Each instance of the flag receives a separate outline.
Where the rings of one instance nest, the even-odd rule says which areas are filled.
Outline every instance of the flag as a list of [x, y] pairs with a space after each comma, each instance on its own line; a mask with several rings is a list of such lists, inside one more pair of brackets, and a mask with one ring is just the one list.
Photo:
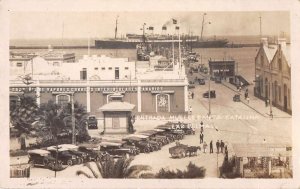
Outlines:
[[173, 24], [177, 24], [177, 20], [173, 19], [171, 20], [173, 20]]

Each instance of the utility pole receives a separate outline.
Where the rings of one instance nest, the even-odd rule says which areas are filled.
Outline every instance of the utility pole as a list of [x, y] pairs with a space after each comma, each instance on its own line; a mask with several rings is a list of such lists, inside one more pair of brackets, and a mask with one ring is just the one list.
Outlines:
[[261, 21], [262, 17], [261, 16], [259, 17], [260, 21], [260, 37], [259, 42], [261, 40], [262, 36], [262, 19]]
[[209, 100], [209, 108], [208, 115], [210, 118], [211, 112], [211, 97], [210, 86], [210, 82], [211, 78], [210, 80], [211, 75], [210, 77], [210, 71], [211, 71], [209, 67], [209, 72], [208, 70], [209, 76], [208, 74], [209, 78], [208, 76], [209, 81], [208, 85], [209, 89], [208, 93], [209, 92], [208, 94]]

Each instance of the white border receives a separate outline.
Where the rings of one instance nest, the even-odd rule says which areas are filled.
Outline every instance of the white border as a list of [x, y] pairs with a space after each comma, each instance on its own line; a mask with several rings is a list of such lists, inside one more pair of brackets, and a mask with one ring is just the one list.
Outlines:
[[[2, 86], [0, 93], [0, 99], [1, 123], [2, 131], [0, 135], [1, 140], [0, 151], [1, 172], [0, 177], [1, 188], [43, 188], [47, 187], [64, 188], [85, 188], [89, 187], [114, 188], [126, 188], [130, 187], [137, 188], [299, 188], [299, 170], [300, 160], [299, 162], [300, 118], [298, 75], [300, 72], [299, 56], [300, 42], [300, 0], [267, 0], [263, 1], [255, 0], [173, 0], [112, 0], [108, 1], [102, 0], [12, 0], [0, 0], [0, 47], [1, 69], [0, 79]], [[142, 11], [207, 11], [280, 11], [290, 11], [291, 15], [292, 66], [292, 77], [293, 127], [294, 179], [238, 179], [232, 180], [214, 179], [206, 178], [208, 179], [172, 180], [132, 180], [128, 179], [120, 180], [103, 179], [96, 180], [78, 179], [51, 179], [47, 178], [33, 179], [9, 179], [8, 147], [9, 145], [8, 124], [3, 123], [8, 123], [8, 100], [9, 92], [8, 88], [9, 68], [8, 56], [9, 36], [9, 12], [14, 11]], [[28, 182], [35, 183], [35, 185], [27, 185]]]

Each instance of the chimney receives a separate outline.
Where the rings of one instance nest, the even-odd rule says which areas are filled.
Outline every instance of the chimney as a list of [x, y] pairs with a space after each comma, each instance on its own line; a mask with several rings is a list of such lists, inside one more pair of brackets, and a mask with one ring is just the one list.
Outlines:
[[278, 48], [283, 51], [287, 50], [286, 49], [286, 39], [284, 38], [278, 38]]
[[264, 47], [268, 47], [268, 39], [266, 38], [261, 38], [261, 45]]

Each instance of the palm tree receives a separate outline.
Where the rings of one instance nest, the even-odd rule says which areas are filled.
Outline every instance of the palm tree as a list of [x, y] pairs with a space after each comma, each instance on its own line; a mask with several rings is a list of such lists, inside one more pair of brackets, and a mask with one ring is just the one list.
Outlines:
[[139, 177], [141, 173], [152, 170], [151, 169], [151, 167], [146, 165], [138, 165], [130, 166], [130, 162], [131, 163], [133, 159], [132, 157], [128, 158], [122, 157], [124, 158], [121, 158], [116, 161], [111, 157], [106, 161], [95, 162], [97, 167], [97, 171], [96, 171], [92, 168], [90, 163], [83, 164], [91, 171], [92, 175], [89, 174], [81, 170], [76, 171], [76, 176], [83, 175], [88, 178], [137, 178]]

